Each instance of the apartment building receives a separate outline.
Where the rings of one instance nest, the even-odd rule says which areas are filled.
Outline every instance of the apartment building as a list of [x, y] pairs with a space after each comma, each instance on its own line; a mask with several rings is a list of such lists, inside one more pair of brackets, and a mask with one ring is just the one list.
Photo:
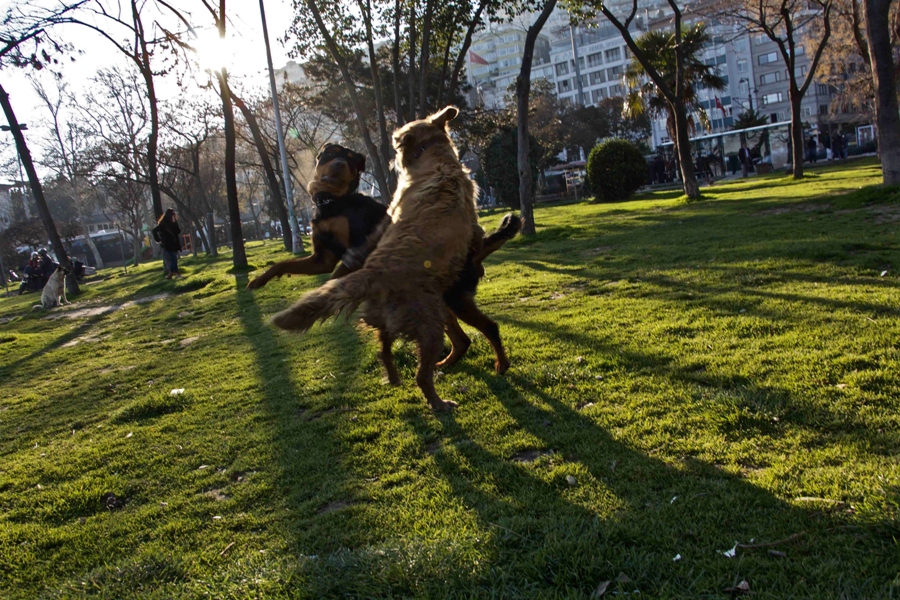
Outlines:
[[[475, 37], [467, 57], [467, 73], [472, 90], [470, 101], [471, 105], [491, 108], [499, 108], [503, 106], [507, 90], [515, 81], [521, 68], [524, 51], [526, 32], [524, 28], [512, 25], [495, 31], [484, 32]], [[551, 79], [553, 74], [550, 65], [550, 44], [546, 35], [539, 35], [536, 41], [533, 55], [531, 79], [546, 78]]]

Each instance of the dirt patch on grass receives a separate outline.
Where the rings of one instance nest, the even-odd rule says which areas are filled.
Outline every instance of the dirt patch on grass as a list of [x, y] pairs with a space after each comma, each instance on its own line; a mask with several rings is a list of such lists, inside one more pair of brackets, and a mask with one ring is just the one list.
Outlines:
[[348, 507], [352, 505], [353, 503], [349, 501], [332, 501], [317, 510], [317, 514], [325, 514], [343, 509]]
[[831, 204], [815, 204], [806, 203], [797, 205], [773, 208], [760, 211], [756, 214], [760, 216], [769, 216], [791, 214], [818, 213], [829, 212], [833, 208]]
[[510, 459], [511, 462], [524, 463], [531, 463], [543, 456], [551, 454], [552, 451], [548, 450], [534, 449], [528, 449], [517, 452]]
[[120, 305], [94, 306], [75, 309], [70, 308], [57, 310], [43, 318], [50, 320], [55, 320], [64, 318], [69, 319], [77, 319], [97, 317], [120, 310], [126, 309], [133, 306], [167, 298], [171, 296], [169, 292], [154, 295], [126, 302]]
[[900, 221], [900, 205], [877, 205], [875, 206], [870, 206], [867, 210], [875, 215], [875, 224], [878, 225], [897, 222]]

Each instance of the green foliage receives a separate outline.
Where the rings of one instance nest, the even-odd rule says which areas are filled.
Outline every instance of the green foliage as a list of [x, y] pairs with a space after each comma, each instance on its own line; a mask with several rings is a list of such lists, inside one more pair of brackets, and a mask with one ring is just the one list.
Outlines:
[[170, 392], [157, 392], [137, 400], [118, 410], [111, 416], [114, 423], [124, 423], [132, 421], [138, 421], [181, 411], [185, 409], [190, 403], [190, 396], [183, 393], [174, 395]]
[[[517, 208], [520, 204], [519, 192], [517, 130], [511, 127], [504, 127], [493, 137], [482, 155], [482, 167], [487, 185], [493, 188], [500, 202], [509, 207]], [[537, 182], [538, 168], [538, 157], [541, 153], [541, 149], [536, 139], [530, 135], [530, 152], [529, 156], [533, 178]]]
[[609, 202], [625, 200], [629, 198], [646, 182], [648, 169], [646, 161], [639, 147], [634, 143], [619, 139], [612, 139], [601, 143], [591, 150], [586, 164], [587, 184], [598, 200]]

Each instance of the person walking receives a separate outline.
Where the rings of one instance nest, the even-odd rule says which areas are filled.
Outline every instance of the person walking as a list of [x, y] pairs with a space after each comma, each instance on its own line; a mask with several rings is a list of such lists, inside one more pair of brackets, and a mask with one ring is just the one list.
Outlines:
[[831, 142], [832, 154], [833, 160], [839, 160], [843, 159], [843, 137], [840, 131], [833, 134]]
[[810, 162], [815, 163], [817, 159], [817, 150], [818, 146], [813, 135], [807, 140], [807, 160]]
[[742, 174], [745, 178], [749, 176], [750, 158], [750, 153], [746, 145], [742, 143], [738, 153], [738, 157], [741, 163], [742, 167]]
[[179, 278], [181, 277], [178, 267], [178, 254], [182, 248], [181, 241], [181, 230], [174, 209], [168, 208], [160, 218], [157, 225], [152, 231], [153, 238], [159, 243], [162, 248], [164, 270], [166, 279]]

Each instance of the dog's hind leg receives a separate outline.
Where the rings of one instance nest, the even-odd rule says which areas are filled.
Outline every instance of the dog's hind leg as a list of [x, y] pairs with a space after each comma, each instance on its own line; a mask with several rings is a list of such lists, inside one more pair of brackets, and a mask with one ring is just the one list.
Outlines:
[[389, 383], [396, 386], [401, 384], [401, 380], [396, 366], [393, 360], [392, 350], [393, 338], [384, 328], [379, 331], [379, 337], [381, 344], [381, 349], [379, 356], [385, 368]]
[[429, 327], [420, 329], [420, 334], [418, 338], [419, 361], [416, 376], [416, 381], [433, 411], [448, 411], [459, 405], [455, 402], [441, 400], [434, 387], [434, 374], [435, 362], [439, 358], [442, 348], [443, 334], [442, 327]]
[[471, 341], [459, 324], [457, 319], [449, 310], [445, 322], [445, 330], [451, 342], [451, 351], [449, 355], [435, 365], [438, 367], [450, 366], [454, 364], [464, 356], [471, 344]]
[[487, 338], [495, 353], [495, 369], [498, 374], [504, 373], [510, 367], [510, 362], [506, 354], [500, 337], [498, 324], [482, 313], [475, 303], [473, 296], [461, 296], [456, 313], [457, 317], [469, 325], [476, 328]]

